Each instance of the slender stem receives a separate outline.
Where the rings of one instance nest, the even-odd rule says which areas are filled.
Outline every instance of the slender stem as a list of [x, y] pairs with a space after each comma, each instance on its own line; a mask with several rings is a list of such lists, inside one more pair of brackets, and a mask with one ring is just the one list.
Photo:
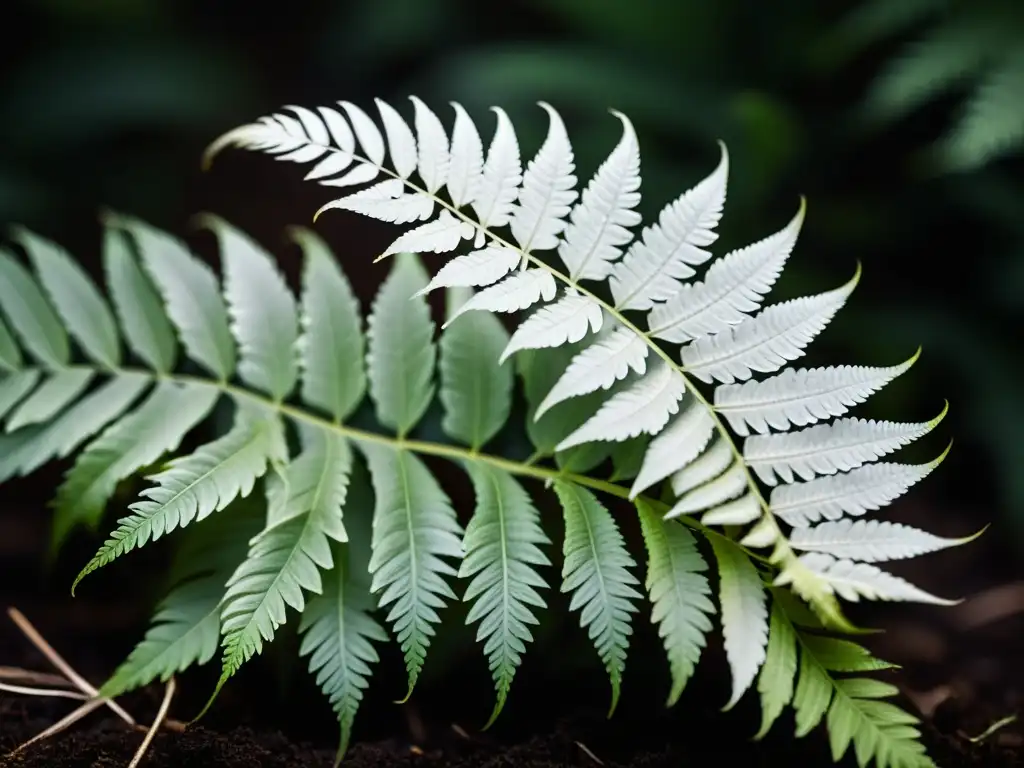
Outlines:
[[[22, 613], [14, 607], [9, 607], [8, 612], [10, 617], [22, 632], [59, 671], [70, 681], [84, 693], [91, 697], [97, 696], [98, 692], [96, 688], [75, 671], [49, 644]], [[135, 721], [128, 713], [115, 702], [109, 699], [100, 699], [98, 704], [104, 704], [108, 706], [129, 725], [134, 725]]]
[[156, 716], [152, 724], [146, 733], [141, 743], [129, 764], [128, 768], [137, 768], [141, 762], [153, 739], [167, 716], [171, 701], [175, 692], [175, 682], [173, 677], [167, 681], [164, 696]]

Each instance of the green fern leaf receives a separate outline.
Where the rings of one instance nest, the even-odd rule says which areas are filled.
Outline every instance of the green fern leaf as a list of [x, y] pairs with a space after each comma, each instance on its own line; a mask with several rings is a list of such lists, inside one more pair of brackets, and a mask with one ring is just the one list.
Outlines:
[[[322, 592], [321, 570], [327, 571], [334, 567], [329, 540], [344, 541], [346, 537], [342, 519], [352, 461], [351, 450], [345, 440], [334, 435], [311, 431], [304, 451], [285, 469], [283, 481], [268, 488], [268, 505], [282, 510], [253, 541], [247, 557], [228, 581], [221, 620], [224, 634], [223, 680], [235, 673], [243, 663], [262, 651], [264, 642], [272, 642], [277, 629], [286, 622], [286, 605], [302, 613], [305, 606], [304, 590], [317, 594]], [[274, 495], [286, 497], [275, 505]]]
[[12, 412], [7, 420], [6, 431], [12, 432], [23, 426], [49, 421], [59, 411], [75, 400], [88, 385], [93, 377], [92, 370], [81, 368], [74, 368], [57, 371], [41, 386], [18, 405], [17, 409]]
[[23, 360], [20, 349], [12, 336], [5, 323], [0, 318], [0, 369], [10, 372], [14, 372], [20, 369], [23, 363]]
[[497, 701], [485, 728], [490, 727], [503, 709], [512, 681], [528, 642], [533, 639], [529, 626], [538, 622], [530, 606], [541, 609], [547, 606], [537, 590], [548, 586], [535, 568], [551, 564], [539, 546], [551, 544], [539, 524], [539, 515], [525, 490], [506, 471], [481, 465], [466, 464], [477, 496], [475, 512], [466, 529], [464, 543], [465, 555], [458, 576], [471, 579], [463, 599], [466, 603], [474, 601], [466, 620], [467, 624], [479, 621], [476, 641], [484, 644], [497, 694]]
[[435, 328], [426, 299], [415, 295], [428, 284], [428, 276], [418, 258], [412, 254], [402, 254], [397, 259], [389, 275], [375, 297], [369, 319], [367, 364], [369, 376], [369, 394], [375, 404], [379, 422], [403, 436], [419, 422], [433, 398], [435, 389], [432, 382], [437, 352], [432, 338]]
[[0, 418], [2, 418], [13, 408], [30, 392], [34, 389], [42, 375], [40, 369], [29, 369], [22, 371], [17, 371], [0, 379]]
[[131, 253], [126, 233], [107, 227], [104, 234], [103, 259], [105, 278], [128, 345], [137, 356], [158, 373], [167, 373], [174, 368], [177, 357], [177, 343], [158, 293]]
[[1024, 105], [1021, 100], [1024, 89], [1024, 45], [1012, 50], [985, 75], [968, 101], [964, 115], [944, 142], [944, 151], [950, 165], [957, 169], [967, 169], [979, 166], [991, 158], [1004, 153], [1024, 143]]
[[561, 592], [572, 592], [570, 610], [580, 610], [580, 626], [586, 630], [605, 666], [611, 682], [612, 692], [609, 716], [613, 713], [618, 702], [629, 642], [632, 633], [631, 620], [638, 607], [632, 601], [643, 597], [634, 587], [640, 583], [629, 569], [635, 566], [612, 516], [590, 491], [564, 481], [556, 481], [555, 488], [564, 512], [565, 533]]
[[17, 470], [21, 474], [28, 474], [51, 459], [66, 457], [85, 441], [111, 422], [121, 416], [151, 383], [151, 379], [145, 374], [126, 372], [116, 375], [63, 412], [41, 430], [36, 438], [27, 443], [20, 453]]
[[711, 589], [708, 580], [703, 574], [709, 567], [699, 552], [693, 534], [677, 521], [665, 520], [642, 498], [636, 502], [648, 555], [648, 571], [645, 585], [653, 605], [652, 622], [657, 624], [670, 662], [672, 686], [667, 705], [674, 706], [695, 669], [706, 642], [706, 635], [712, 628], [711, 616], [716, 611], [710, 599]]
[[919, 42], [908, 47], [876, 80], [869, 95], [868, 108], [877, 117], [890, 120], [907, 113], [936, 97], [963, 80], [977, 73], [994, 50], [998, 50], [1005, 31], [985, 15], [961, 14], [933, 29]]
[[797, 650], [796, 635], [785, 611], [775, 600], [772, 606], [766, 658], [758, 679], [758, 690], [761, 696], [762, 712], [762, 724], [754, 739], [763, 739], [788, 703], [792, 702], [797, 664]]
[[299, 341], [300, 363], [302, 371], [302, 397], [304, 401], [329, 413], [339, 422], [347, 418], [363, 398], [366, 388], [366, 376], [363, 364], [365, 342], [359, 305], [348, 281], [336, 263], [327, 247], [315, 233], [305, 229], [293, 229], [292, 235], [305, 254], [301, 318], [303, 333]]
[[116, 368], [120, 363], [121, 354], [120, 339], [112, 312], [89, 276], [63, 249], [23, 228], [15, 228], [13, 235], [26, 251], [44, 288], [66, 327], [90, 358], [109, 369]]
[[309, 668], [337, 715], [341, 731], [336, 763], [341, 761], [347, 750], [355, 718], [374, 665], [380, 660], [373, 643], [385, 643], [388, 638], [384, 629], [371, 615], [376, 606], [371, 595], [368, 556], [370, 549], [370, 504], [368, 482], [362, 471], [354, 474], [348, 502], [354, 514], [348, 544], [332, 543], [335, 567], [325, 575], [322, 594], [311, 598], [303, 612], [299, 630], [303, 635], [299, 651], [301, 656], [309, 656]]
[[180, 335], [180, 339], [190, 357], [221, 380], [229, 379], [235, 368], [235, 349], [229, 327], [227, 311], [221, 298], [216, 277], [210, 267], [192, 255], [180, 241], [139, 221], [124, 216], [108, 216], [107, 223], [123, 228], [131, 234], [137, 244], [143, 265], [163, 298], [168, 316]]
[[162, 681], [194, 665], [204, 665], [216, 655], [220, 639], [220, 609], [225, 583], [245, 555], [247, 540], [260, 528], [262, 509], [246, 499], [235, 501], [220, 514], [187, 529], [170, 568], [172, 589], [158, 606], [145, 637], [100, 689], [100, 696], [114, 697], [158, 679]]
[[409, 679], [407, 698], [412, 692], [423, 666], [435, 625], [440, 621], [438, 612], [447, 600], [457, 598], [445, 578], [456, 575], [456, 569], [442, 557], [460, 560], [462, 556], [461, 529], [447, 496], [424, 464], [411, 453], [373, 444], [360, 445], [368, 461], [375, 495], [372, 553], [369, 568], [372, 578], [371, 590], [378, 594], [381, 608], [391, 607], [387, 617], [403, 651]]
[[[487, 314], [472, 320], [456, 323], [440, 337], [440, 399], [445, 409], [442, 427], [449, 436], [477, 450], [487, 443], [505, 424], [511, 408], [514, 374], [513, 365], [498, 364], [499, 358], [509, 339], [509, 334], [495, 315]], [[467, 300], [471, 292], [448, 289], [448, 303], [449, 313]]]
[[240, 378], [254, 388], [270, 395], [276, 401], [282, 401], [294, 388], [298, 373], [296, 346], [298, 335], [298, 315], [295, 301], [272, 258], [250, 238], [217, 217], [206, 215], [199, 220], [218, 235], [224, 274], [224, 293], [231, 322], [231, 329], [237, 341], [240, 355], [238, 370]]
[[53, 543], [59, 546], [73, 526], [80, 523], [95, 529], [118, 482], [143, 467], [150, 465], [166, 452], [174, 450], [188, 432], [210, 412], [220, 393], [216, 388], [196, 384], [161, 383], [136, 409], [112, 425], [84, 448], [57, 493]]
[[[272, 412], [253, 406], [238, 409], [235, 425], [226, 435], [197, 449], [193, 454], [172, 460], [165, 470], [150, 478], [156, 485], [142, 493], [144, 499], [129, 506], [133, 514], [120, 520], [118, 526], [77, 577], [75, 585], [85, 576], [135, 548], [194, 522], [202, 521], [213, 512], [223, 510], [234, 498], [247, 496], [258, 478], [265, 472], [268, 461], [283, 461], [286, 451], [281, 423]], [[172, 409], [163, 416], [181, 418], [181, 412]], [[130, 421], [126, 419], [115, 425], [115, 430]], [[122, 460], [115, 463], [118, 468], [126, 463]], [[134, 439], [140, 439], [140, 434], [133, 434]]]
[[70, 349], [67, 334], [54, 310], [44, 296], [38, 284], [26, 269], [5, 250], [0, 249], [0, 307], [29, 353], [45, 366], [51, 368], [60, 368], [66, 366], [70, 359]]
[[836, 692], [828, 713], [828, 732], [833, 758], [837, 762], [842, 758], [852, 741], [859, 764], [864, 766], [873, 756], [879, 768], [934, 768], [935, 764], [926, 754], [924, 747], [919, 740], [918, 719], [890, 703], [877, 700], [897, 694], [897, 688], [875, 680], [854, 678], [836, 681]]

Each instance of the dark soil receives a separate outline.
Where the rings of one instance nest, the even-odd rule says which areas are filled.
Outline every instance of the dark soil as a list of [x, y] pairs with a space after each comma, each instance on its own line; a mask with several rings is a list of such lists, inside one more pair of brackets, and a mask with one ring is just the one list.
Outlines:
[[[752, 742], [758, 716], [756, 697], [748, 695], [735, 711], [722, 714], [728, 677], [715, 637], [694, 679], [673, 711], [662, 708], [666, 672], [655, 634], [640, 621], [619, 710], [609, 722], [604, 716], [609, 690], [595, 659], [573, 659], [579, 632], [560, 624], [526, 660], [505, 711], [491, 732], [478, 732], [492, 702], [485, 666], [459, 616], [447, 652], [441, 637], [429, 665], [436, 674], [425, 677], [408, 705], [391, 703], [403, 692], [400, 659], [386, 656], [364, 703], [345, 764], [354, 768], [405, 766], [521, 768], [588, 767], [675, 768], [688, 765], [825, 766], [832, 763], [823, 729], [794, 740], [792, 720], [784, 715], [763, 743]], [[956, 608], [872, 606], [854, 620], [888, 630], [869, 641], [876, 653], [904, 667], [891, 678], [906, 694], [900, 704], [921, 716], [928, 750], [940, 766], [1024, 766], [1024, 725], [1012, 721], [977, 743], [970, 739], [1004, 718], [1024, 713], [1024, 566], [1004, 538], [990, 533], [970, 547], [919, 559], [898, 572], [937, 593], [968, 598]], [[66, 592], [76, 565], [83, 563], [92, 543], [85, 537], [63, 554], [52, 572], [43, 568], [47, 513], [8, 502], [0, 512], [0, 605], [16, 605], [67, 660], [94, 683], [102, 682], [145, 628], [152, 584], [137, 569], [158, 567], [162, 552], [130, 558], [73, 599]], [[248, 665], [227, 687], [202, 723], [180, 732], [160, 732], [142, 764], [147, 768], [201, 766], [233, 768], [333, 765], [336, 729], [330, 710], [301, 668], [290, 671], [269, 653]], [[0, 763], [25, 768], [109, 767], [126, 765], [143, 738], [104, 708], [60, 734]], [[0, 756], [73, 710], [76, 702], [0, 694]], [[5, 616], [0, 614], [0, 664], [51, 673], [49, 665]], [[912, 503], [899, 506], [897, 518], [946, 535], [961, 535], [978, 524], [965, 515], [915, 507]], [[198, 712], [211, 688], [215, 670], [206, 668], [182, 676], [170, 715], [186, 722]], [[156, 684], [118, 700], [141, 724], [151, 723], [163, 692]], [[281, 658], [293, 655], [285, 636]]]

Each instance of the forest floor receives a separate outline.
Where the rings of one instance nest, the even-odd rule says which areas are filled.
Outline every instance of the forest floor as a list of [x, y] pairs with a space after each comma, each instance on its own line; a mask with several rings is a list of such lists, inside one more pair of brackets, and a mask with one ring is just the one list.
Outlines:
[[[476, 731], [489, 710], [476, 674], [424, 681], [409, 704], [397, 706], [372, 689], [357, 719], [354, 741], [344, 763], [350, 768], [509, 768], [602, 767], [661, 768], [707, 764], [762, 766], [825, 766], [832, 763], [822, 728], [803, 739], [792, 738], [792, 720], [783, 717], [763, 742], [752, 741], [757, 715], [756, 697], [748, 695], [736, 712], [722, 714], [724, 666], [714, 638], [701, 666], [676, 709], [665, 711], [644, 660], [659, 655], [656, 640], [638, 638], [631, 657], [634, 681], [611, 721], [603, 717], [609, 691], [598, 669], [587, 668], [582, 680], [555, 680], [524, 665], [508, 707], [491, 732]], [[990, 532], [970, 546], [920, 559], [897, 571], [937, 594], [966, 598], [950, 609], [921, 606], [872, 606], [869, 624], [886, 630], [867, 642], [878, 655], [902, 667], [891, 679], [902, 688], [905, 707], [921, 717], [928, 751], [940, 766], [1024, 766], [1024, 563], [1006, 539]], [[148, 748], [142, 768], [332, 766], [336, 731], [329, 709], [307, 680], [281, 696], [271, 661], [262, 657], [230, 683], [203, 722], [179, 732], [161, 730]], [[100, 684], [139, 636], [146, 620], [145, 580], [116, 575], [117, 603], [98, 598], [108, 592], [98, 585], [73, 599], [68, 595], [69, 573], [43, 570], [47, 514], [27, 515], [0, 509], [0, 606], [20, 609], [58, 652], [93, 684]], [[127, 765], [144, 737], [104, 708], [55, 736], [8, 757], [10, 750], [74, 710], [77, 702], [0, 693], [0, 765], [24, 768], [110, 768]], [[4, 614], [0, 614], [0, 665], [52, 674], [56, 670]], [[901, 520], [946, 535], [960, 535], [978, 525], [968, 514], [901, 505]], [[170, 714], [185, 721], [199, 711], [211, 686], [210, 669], [183, 677]], [[153, 720], [165, 690], [155, 684], [118, 700], [143, 725]], [[60, 558], [79, 563], [81, 551]], [[634, 693], [643, 684], [645, 704]]]

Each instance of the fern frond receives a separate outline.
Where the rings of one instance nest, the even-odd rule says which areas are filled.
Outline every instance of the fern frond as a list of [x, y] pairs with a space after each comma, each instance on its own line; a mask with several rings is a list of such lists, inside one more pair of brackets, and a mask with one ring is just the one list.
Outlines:
[[[133, 514], [120, 520], [118, 526], [76, 578], [75, 585], [85, 576], [131, 550], [174, 530], [202, 520], [214, 512], [222, 510], [235, 498], [247, 496], [270, 461], [283, 461], [286, 453], [281, 425], [274, 413], [255, 407], [239, 407], [234, 427], [225, 436], [203, 446], [190, 455], [173, 460], [164, 471], [150, 478], [156, 485], [143, 493], [144, 499], [129, 506]], [[162, 413], [163, 418], [180, 418], [184, 404], [178, 404], [178, 410]], [[68, 498], [75, 487], [70, 478], [62, 488]], [[107, 458], [109, 454], [93, 448], [99, 459]], [[108, 467], [100, 478], [110, 478], [113, 474]], [[82, 475], [93, 468], [85, 463], [80, 471]], [[82, 461], [87, 463], [91, 453], [87, 449]], [[115, 429], [128, 423], [127, 419], [115, 424]], [[122, 459], [113, 465], [118, 468], [126, 463]], [[166, 404], [153, 398], [146, 403]], [[95, 492], [95, 483], [84, 490]], [[152, 456], [146, 463], [151, 463], [157, 456]]]
[[340, 736], [336, 765], [341, 761], [347, 751], [354, 721], [372, 672], [371, 666], [380, 660], [373, 643], [387, 642], [385, 629], [371, 616], [375, 605], [370, 593], [366, 559], [359, 554], [369, 549], [369, 531], [357, 533], [353, 528], [353, 535], [348, 544], [331, 543], [334, 568], [324, 576], [323, 592], [310, 600], [303, 612], [299, 630], [303, 634], [299, 655], [309, 656], [309, 668], [339, 718]]
[[410, 453], [372, 444], [360, 446], [369, 464], [375, 496], [372, 548], [369, 570], [372, 575], [371, 592], [379, 594], [378, 601], [381, 607], [389, 609], [387, 617], [404, 654], [409, 680], [408, 698], [418, 680], [436, 624], [440, 621], [439, 611], [446, 601], [457, 598], [446, 578], [456, 576], [457, 570], [447, 559], [461, 560], [463, 556], [461, 537], [463, 533], [447, 496], [422, 462]]
[[283, 477], [268, 481], [268, 516], [266, 528], [253, 539], [247, 556], [227, 582], [221, 617], [224, 650], [222, 680], [234, 675], [243, 663], [262, 651], [263, 643], [272, 641], [278, 628], [286, 622], [286, 605], [301, 613], [305, 605], [304, 590], [319, 595], [322, 591], [321, 571], [333, 569], [330, 540], [343, 542], [348, 538], [342, 520], [352, 460], [351, 450], [344, 439], [307, 429], [305, 449], [283, 470]]
[[[509, 335], [497, 318], [489, 313], [473, 321], [456, 324], [443, 335], [440, 342], [440, 387], [439, 398], [444, 408], [443, 429], [452, 438], [477, 450], [494, 437], [507, 421], [511, 409], [514, 375], [512, 365], [500, 365], [501, 350], [509, 343]], [[469, 290], [457, 288], [448, 290], [447, 304], [449, 310], [464, 303]]]
[[633, 601], [642, 596], [634, 587], [640, 583], [630, 570], [635, 564], [626, 547], [619, 529], [609, 512], [587, 489], [559, 480], [555, 488], [563, 509], [566, 529], [563, 550], [564, 559], [561, 591], [572, 593], [570, 610], [580, 611], [580, 626], [586, 630], [605, 666], [612, 688], [609, 716], [613, 713], [618, 702], [632, 627], [632, 614], [639, 610]]
[[164, 681], [194, 665], [207, 664], [217, 652], [220, 638], [220, 609], [226, 581], [245, 555], [246, 542], [259, 528], [262, 509], [246, 500], [237, 500], [220, 514], [186, 530], [170, 568], [172, 589], [159, 604], [144, 638], [100, 689], [100, 695], [113, 697], [158, 679]]
[[528, 643], [533, 639], [529, 626], [539, 622], [531, 608], [542, 609], [547, 606], [537, 590], [548, 586], [537, 572], [537, 567], [550, 565], [550, 561], [539, 546], [551, 544], [539, 525], [539, 515], [526, 492], [509, 474], [501, 470], [469, 465], [468, 469], [476, 492], [476, 510], [466, 529], [464, 544], [465, 554], [458, 577], [470, 579], [463, 600], [473, 603], [466, 620], [467, 624], [479, 621], [477, 641], [484, 644], [497, 694], [497, 701], [485, 728], [493, 724], [503, 708], [516, 670]]
[[646, 586], [653, 606], [651, 621], [658, 624], [670, 664], [672, 687], [666, 704], [674, 706], [695, 669], [706, 642], [706, 635], [712, 628], [711, 616], [716, 611], [710, 599], [711, 589], [708, 580], [703, 574], [709, 567], [697, 549], [696, 539], [690, 531], [677, 522], [664, 520], [649, 503], [642, 500], [636, 502], [648, 555]]
[[434, 327], [426, 300], [414, 295], [428, 284], [426, 272], [415, 256], [408, 255], [399, 258], [375, 298], [369, 320], [367, 363], [370, 397], [374, 401], [380, 422], [403, 436], [419, 422], [434, 396], [433, 380], [436, 356], [436, 350], [433, 339]]

